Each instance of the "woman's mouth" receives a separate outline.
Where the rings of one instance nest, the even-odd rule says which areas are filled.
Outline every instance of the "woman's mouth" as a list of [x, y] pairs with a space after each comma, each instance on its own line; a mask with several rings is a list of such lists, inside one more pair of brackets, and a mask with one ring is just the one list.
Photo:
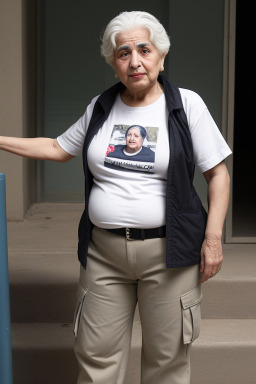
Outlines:
[[146, 73], [134, 73], [130, 75], [129, 76], [135, 79], [139, 79], [143, 77], [145, 74]]

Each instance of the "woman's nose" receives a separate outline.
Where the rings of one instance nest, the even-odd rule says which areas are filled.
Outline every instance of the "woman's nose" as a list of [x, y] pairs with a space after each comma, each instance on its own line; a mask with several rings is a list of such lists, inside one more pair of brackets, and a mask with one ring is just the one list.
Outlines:
[[130, 59], [131, 57], [130, 62], [130, 66], [131, 68], [135, 68], [135, 69], [141, 66], [141, 63], [140, 62], [138, 53], [135, 51], [134, 50], [131, 54]]

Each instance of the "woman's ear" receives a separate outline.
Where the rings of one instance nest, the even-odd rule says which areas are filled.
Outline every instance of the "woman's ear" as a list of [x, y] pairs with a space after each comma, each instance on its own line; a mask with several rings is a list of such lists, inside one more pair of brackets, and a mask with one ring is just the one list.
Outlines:
[[166, 55], [166, 53], [164, 53], [161, 55], [161, 59], [159, 60], [161, 60], [160, 65], [160, 71], [164, 71], [164, 62]]

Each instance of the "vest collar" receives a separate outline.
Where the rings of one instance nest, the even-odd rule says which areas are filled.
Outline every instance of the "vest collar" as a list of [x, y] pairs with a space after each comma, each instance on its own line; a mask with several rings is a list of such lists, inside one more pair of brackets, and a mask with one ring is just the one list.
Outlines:
[[159, 75], [158, 78], [159, 83], [163, 85], [167, 105], [169, 112], [170, 112], [176, 109], [182, 109], [183, 107], [181, 98], [180, 93], [178, 87], [172, 85], [163, 75]]

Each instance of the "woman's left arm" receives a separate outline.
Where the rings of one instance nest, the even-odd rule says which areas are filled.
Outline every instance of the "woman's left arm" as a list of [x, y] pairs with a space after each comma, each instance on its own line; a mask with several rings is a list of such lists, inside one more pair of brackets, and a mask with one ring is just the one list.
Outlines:
[[224, 161], [223, 161], [211, 169], [203, 173], [204, 176], [208, 185], [208, 216], [204, 241], [202, 245], [201, 254], [200, 273], [201, 271], [201, 284], [215, 275], [220, 271], [223, 259], [222, 244], [222, 230], [228, 207], [230, 187], [230, 178]]

